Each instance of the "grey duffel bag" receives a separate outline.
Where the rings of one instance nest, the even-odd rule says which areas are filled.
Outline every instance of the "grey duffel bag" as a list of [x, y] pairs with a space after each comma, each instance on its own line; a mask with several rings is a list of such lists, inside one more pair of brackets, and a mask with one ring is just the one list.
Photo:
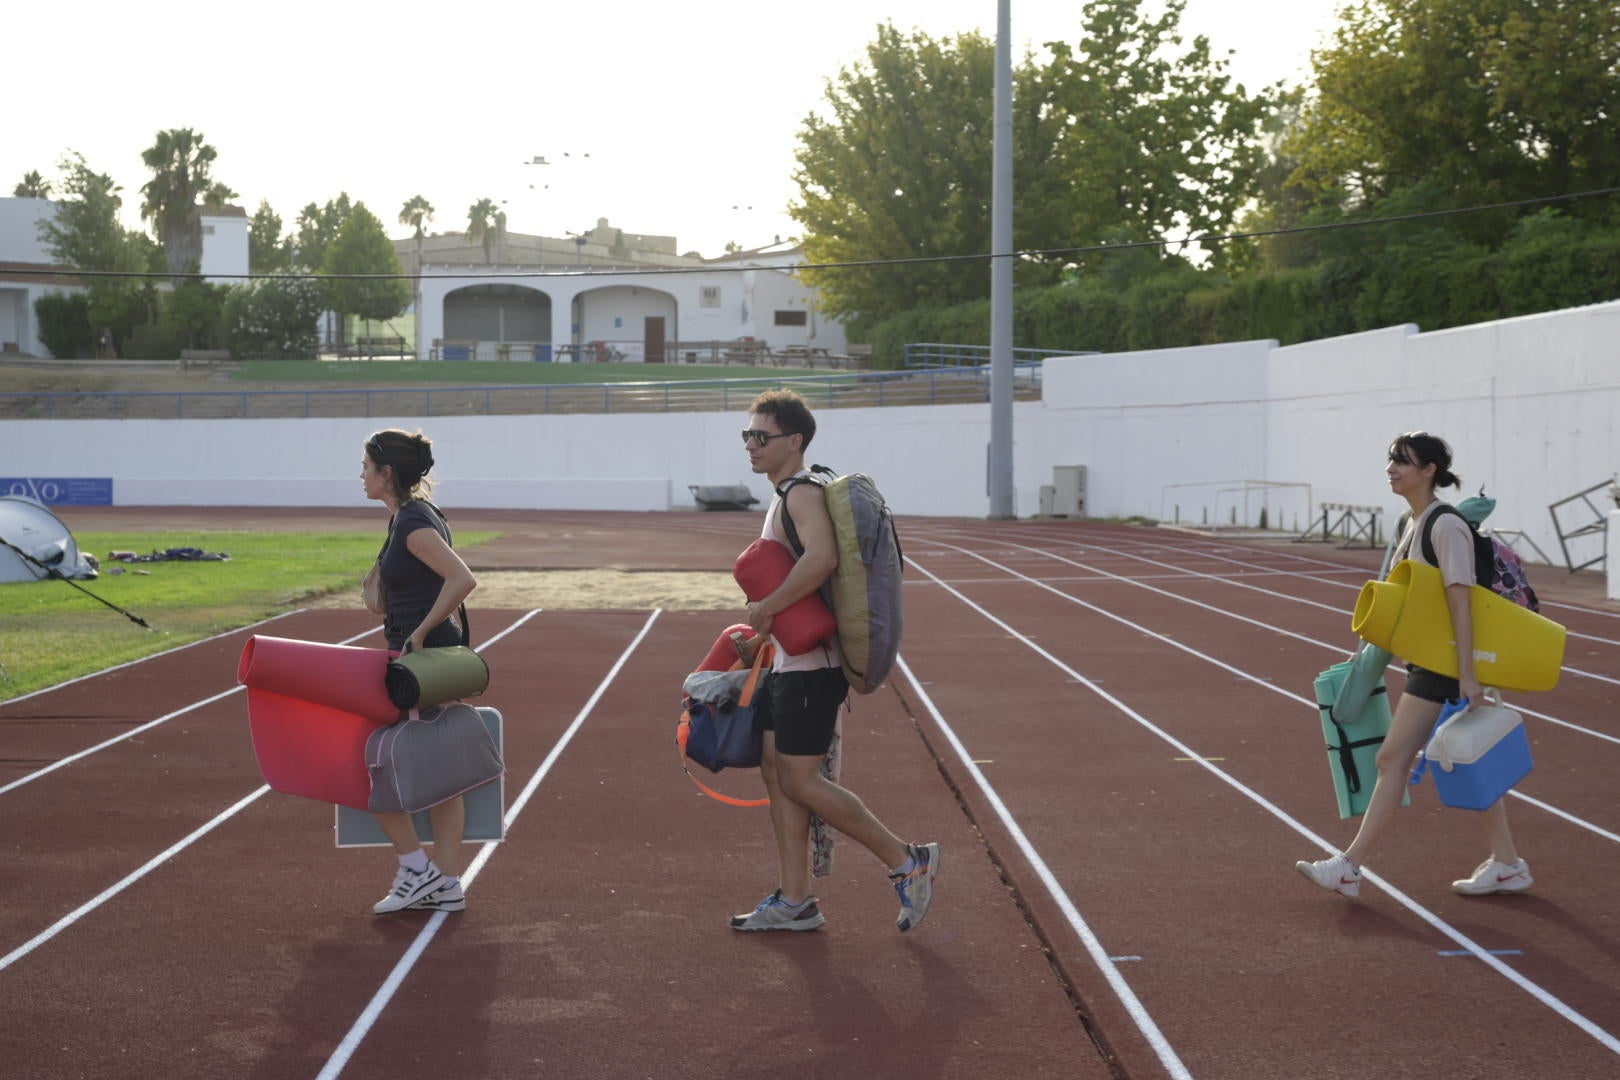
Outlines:
[[411, 812], [427, 809], [498, 779], [504, 771], [502, 758], [488, 729], [475, 707], [457, 702], [411, 711], [396, 723], [373, 731], [366, 742], [366, 760], [371, 783], [369, 809], [374, 813]]

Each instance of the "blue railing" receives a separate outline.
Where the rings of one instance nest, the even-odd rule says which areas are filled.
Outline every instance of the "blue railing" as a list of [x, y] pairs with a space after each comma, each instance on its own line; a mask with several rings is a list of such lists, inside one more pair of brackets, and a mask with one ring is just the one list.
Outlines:
[[[762, 390], [787, 387], [799, 391], [814, 407], [862, 407], [979, 402], [989, 400], [989, 367], [937, 368], [774, 378], [767, 376], [704, 380], [368, 389], [0, 393], [0, 419], [175, 419], [488, 415], [694, 411], [729, 411], [747, 406]], [[1015, 365], [1015, 393], [1028, 398], [1039, 394], [1039, 364], [1026, 362]]]

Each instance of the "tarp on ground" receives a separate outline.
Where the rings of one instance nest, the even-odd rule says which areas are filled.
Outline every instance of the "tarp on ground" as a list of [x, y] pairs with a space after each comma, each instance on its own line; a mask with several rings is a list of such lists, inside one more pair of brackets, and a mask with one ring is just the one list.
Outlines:
[[0, 583], [36, 581], [50, 577], [50, 568], [71, 579], [95, 579], [97, 570], [82, 553], [68, 527], [43, 504], [23, 496], [0, 496], [0, 537], [9, 547], [0, 545]]

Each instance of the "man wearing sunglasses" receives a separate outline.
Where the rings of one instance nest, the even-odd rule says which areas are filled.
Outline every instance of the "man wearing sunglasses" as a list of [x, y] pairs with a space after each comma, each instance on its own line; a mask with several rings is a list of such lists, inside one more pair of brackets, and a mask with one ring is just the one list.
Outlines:
[[[758, 698], [756, 722], [763, 730], [762, 776], [770, 798], [769, 811], [779, 859], [780, 886], [750, 913], [733, 916], [731, 926], [739, 931], [814, 930], [826, 921], [810, 890], [810, 826], [812, 813], [864, 846], [884, 862], [901, 904], [897, 925], [904, 932], [920, 924], [928, 908], [940, 860], [939, 844], [907, 844], [876, 818], [857, 795], [823, 775], [820, 767], [834, 739], [838, 713], [849, 691], [837, 642], [834, 638], [798, 655], [787, 654], [778, 643], [771, 671]], [[793, 549], [780, 519], [784, 502], [803, 549], [792, 571], [774, 592], [747, 607], [756, 647], [769, 634], [775, 615], [822, 587], [839, 564], [836, 536], [819, 483], [788, 483], [798, 477], [811, 477], [803, 456], [817, 429], [812, 413], [797, 392], [780, 390], [763, 393], [753, 404], [743, 440], [753, 473], [767, 475], [777, 493], [768, 506], [762, 535]]]

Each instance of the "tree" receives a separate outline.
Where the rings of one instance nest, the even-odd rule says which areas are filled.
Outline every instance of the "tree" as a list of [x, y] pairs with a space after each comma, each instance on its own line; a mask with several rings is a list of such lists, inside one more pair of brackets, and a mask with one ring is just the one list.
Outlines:
[[52, 187], [50, 182], [42, 178], [41, 174], [37, 170], [27, 172], [20, 183], [14, 188], [13, 197], [46, 199], [50, 198]]
[[249, 271], [254, 274], [268, 274], [281, 273], [290, 269], [292, 258], [290, 243], [282, 235], [283, 224], [281, 217], [274, 212], [267, 200], [262, 200], [249, 225]]
[[[321, 273], [334, 278], [324, 283], [324, 290], [330, 310], [372, 321], [397, 317], [411, 301], [409, 282], [402, 278], [399, 260], [380, 220], [361, 203], [356, 203], [337, 237], [327, 250]], [[358, 278], [351, 275], [381, 275], [377, 277]]]
[[[1037, 72], [1025, 91], [1035, 98], [1022, 112], [1026, 145], [1024, 177], [1019, 189], [1025, 235], [1040, 238], [1040, 247], [1082, 247], [1104, 238], [1151, 242], [1179, 235], [1228, 232], [1253, 193], [1255, 178], [1267, 159], [1259, 138], [1265, 121], [1275, 108], [1278, 91], [1269, 87], [1252, 94], [1227, 74], [1228, 61], [1212, 56], [1208, 40], [1200, 35], [1184, 46], [1179, 22], [1186, 0], [1168, 0], [1157, 18], [1143, 15], [1144, 0], [1092, 0], [1083, 8], [1083, 33], [1077, 47], [1054, 41], [1052, 63]], [[1046, 131], [1052, 140], [1049, 158], [1039, 159], [1047, 142]]]
[[[1300, 161], [1293, 182], [1318, 190], [1341, 189], [1352, 203], [1364, 204], [1428, 181], [1455, 192], [1455, 205], [1569, 193], [1609, 186], [1620, 173], [1620, 143], [1613, 134], [1620, 111], [1620, 23], [1611, 0], [1552, 0], [1528, 5], [1521, 0], [1364, 0], [1343, 10], [1331, 45], [1314, 55], [1314, 93], [1290, 148]], [[1504, 234], [1513, 222], [1504, 217], [1494, 231]]]
[[[805, 252], [811, 263], [846, 263], [988, 253], [993, 44], [977, 33], [939, 42], [923, 34], [905, 34], [885, 23], [867, 48], [865, 61], [843, 70], [827, 86], [828, 118], [811, 113], [801, 124], [794, 177], [800, 196], [788, 211], [805, 229]], [[822, 308], [836, 315], [880, 317], [926, 303], [947, 304], [986, 295], [989, 279], [984, 262], [962, 261], [879, 267], [855, 267], [810, 274], [820, 288]]]
[[324, 263], [327, 250], [354, 209], [346, 192], [342, 192], [335, 200], [330, 200], [322, 207], [310, 202], [301, 212], [297, 221], [297, 232], [293, 240], [293, 263], [309, 270], [318, 271]]
[[[122, 205], [121, 188], [109, 175], [95, 173], [78, 152], [68, 151], [59, 164], [63, 177], [64, 196], [56, 202], [56, 215], [39, 223], [39, 237], [57, 264], [80, 270], [140, 274], [155, 270], [159, 256], [155, 245], [144, 235], [126, 230], [119, 222], [119, 211]], [[100, 339], [104, 331], [115, 351], [120, 349], [136, 325], [146, 321], [156, 308], [155, 292], [149, 279], [134, 277], [91, 278], [88, 290], [88, 316]]]
[[491, 251], [491, 243], [504, 229], [505, 216], [494, 201], [488, 198], [482, 198], [468, 209], [469, 225], [466, 234], [466, 240], [480, 242], [484, 252], [486, 263], [492, 262]]
[[142, 161], [153, 173], [153, 177], [142, 189], [142, 219], [151, 221], [156, 236], [162, 244], [170, 275], [177, 276], [195, 272], [202, 260], [202, 233], [198, 210], [199, 203], [218, 207], [236, 196], [235, 192], [211, 179], [211, 167], [217, 156], [215, 148], [206, 144], [201, 133], [186, 128], [160, 131], [153, 145], [143, 152]]
[[319, 284], [307, 278], [281, 277], [254, 281], [230, 287], [222, 318], [226, 339], [234, 357], [238, 359], [311, 359], [316, 356], [319, 342], [319, 320], [325, 306]]
[[[1252, 176], [1265, 159], [1256, 139], [1274, 92], [1249, 93], [1231, 80], [1203, 37], [1182, 50], [1178, 24], [1184, 0], [1171, 0], [1157, 19], [1141, 15], [1144, 0], [1092, 0], [1083, 7], [1081, 44], [1048, 43], [1053, 58], [1043, 65], [1027, 54], [1014, 70], [1015, 247], [1021, 250], [1082, 247], [1116, 241], [1153, 241], [1184, 232], [1225, 231], [1252, 193]], [[828, 83], [829, 117], [809, 116], [801, 128], [795, 176], [801, 195], [789, 212], [806, 227], [805, 252], [812, 263], [921, 260], [913, 264], [812, 271], [826, 309], [840, 316], [881, 317], [920, 306], [950, 304], [988, 295], [987, 261], [968, 257], [989, 252], [992, 155], [993, 43], [973, 33], [942, 42], [883, 25], [861, 62]], [[1073, 260], [1062, 257], [1020, 259], [1016, 273], [1023, 284], [1058, 281]]]
[[418, 272], [420, 273], [422, 241], [425, 235], [425, 224], [433, 219], [435, 209], [425, 197], [416, 194], [403, 205], [398, 218], [399, 224], [411, 227], [416, 244], [416, 260]]
[[222, 313], [229, 290], [226, 286], [210, 284], [199, 279], [186, 279], [175, 286], [163, 304], [162, 323], [173, 332], [182, 348], [215, 348], [223, 335]]

